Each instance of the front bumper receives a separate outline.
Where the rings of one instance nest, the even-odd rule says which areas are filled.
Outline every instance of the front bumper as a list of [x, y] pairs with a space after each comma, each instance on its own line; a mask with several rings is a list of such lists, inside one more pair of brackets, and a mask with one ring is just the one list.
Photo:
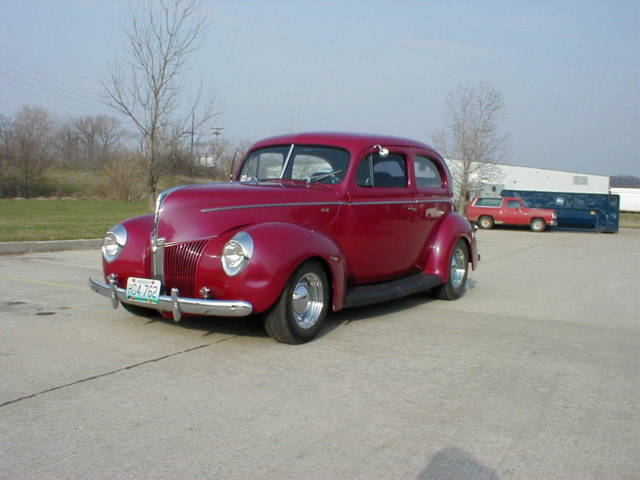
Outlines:
[[178, 289], [173, 288], [170, 296], [160, 295], [158, 303], [152, 304], [127, 298], [126, 289], [117, 286], [115, 279], [110, 278], [108, 283], [90, 278], [89, 286], [93, 291], [111, 299], [113, 308], [117, 308], [120, 302], [158, 310], [172, 312], [174, 321], [180, 321], [183, 313], [206, 316], [241, 317], [249, 315], [253, 312], [253, 307], [249, 302], [238, 300], [219, 300], [188, 298], [180, 298]]

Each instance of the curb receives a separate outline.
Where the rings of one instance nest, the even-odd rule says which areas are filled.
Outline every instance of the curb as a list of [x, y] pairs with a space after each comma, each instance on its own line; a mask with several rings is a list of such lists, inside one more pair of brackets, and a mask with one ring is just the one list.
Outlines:
[[102, 245], [102, 239], [79, 239], [75, 240], [34, 241], [18, 242], [0, 242], [0, 254], [16, 254], [36, 252], [45, 252], [67, 250], [96, 249]]

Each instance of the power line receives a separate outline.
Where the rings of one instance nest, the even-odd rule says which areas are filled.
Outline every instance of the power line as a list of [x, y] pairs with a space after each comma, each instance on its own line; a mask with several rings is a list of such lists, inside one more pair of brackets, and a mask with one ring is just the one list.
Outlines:
[[38, 75], [41, 77], [46, 77], [55, 82], [65, 86], [72, 89], [76, 92], [79, 90], [83, 91], [88, 94], [92, 97], [96, 97], [96, 93], [78, 86], [59, 80], [52, 76], [48, 74], [20, 64], [12, 60], [2, 56], [0, 56], [0, 61], [14, 65], [14, 66], [24, 70], [29, 71]]
[[42, 85], [38, 85], [33, 82], [26, 80], [14, 77], [6, 73], [7, 72], [0, 71], [0, 75], [11, 80], [20, 84], [26, 84], [32, 87], [54, 96], [61, 97], [74, 102], [80, 104], [94, 108], [101, 108], [96, 104], [92, 103], [73, 97], [68, 94], [52, 90], [50, 87], [43, 87]]
[[3, 69], [8, 69], [12, 74], [20, 76], [21, 78], [25, 78], [32, 81], [40, 82], [46, 85], [50, 88], [78, 97], [91, 102], [97, 100], [95, 95], [90, 96], [80, 92], [75, 89], [68, 87], [62, 87], [55, 84], [55, 83], [42, 78], [37, 77], [33, 75], [24, 73], [10, 66], [5, 65], [1, 65]]
[[34, 95], [49, 101], [57, 104], [66, 106], [68, 108], [73, 111], [78, 111], [79, 106], [73, 106], [68, 104], [64, 102], [61, 102], [59, 98], [52, 98], [48, 96], [26, 89], [19, 85], [17, 85], [0, 78], [0, 83], [8, 86], [22, 91], [30, 95]]

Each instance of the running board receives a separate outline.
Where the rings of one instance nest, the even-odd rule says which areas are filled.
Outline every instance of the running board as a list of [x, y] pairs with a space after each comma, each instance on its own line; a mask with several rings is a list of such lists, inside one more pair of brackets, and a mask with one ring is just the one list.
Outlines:
[[399, 279], [386, 282], [351, 287], [347, 291], [345, 302], [345, 307], [355, 307], [374, 304], [393, 300], [417, 293], [440, 285], [442, 282], [438, 275], [419, 273]]

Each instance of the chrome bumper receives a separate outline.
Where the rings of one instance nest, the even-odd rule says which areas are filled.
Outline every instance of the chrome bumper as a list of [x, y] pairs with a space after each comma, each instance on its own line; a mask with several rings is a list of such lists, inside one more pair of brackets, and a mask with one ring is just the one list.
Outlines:
[[111, 278], [108, 283], [90, 278], [89, 286], [93, 291], [111, 299], [113, 309], [117, 308], [120, 302], [153, 309], [172, 312], [174, 321], [180, 321], [183, 313], [207, 316], [238, 317], [246, 316], [252, 313], [253, 308], [250, 303], [238, 300], [217, 300], [186, 298], [181, 298], [177, 288], [172, 288], [170, 296], [160, 295], [158, 303], [152, 304], [127, 298], [126, 290], [117, 286], [115, 280]]

